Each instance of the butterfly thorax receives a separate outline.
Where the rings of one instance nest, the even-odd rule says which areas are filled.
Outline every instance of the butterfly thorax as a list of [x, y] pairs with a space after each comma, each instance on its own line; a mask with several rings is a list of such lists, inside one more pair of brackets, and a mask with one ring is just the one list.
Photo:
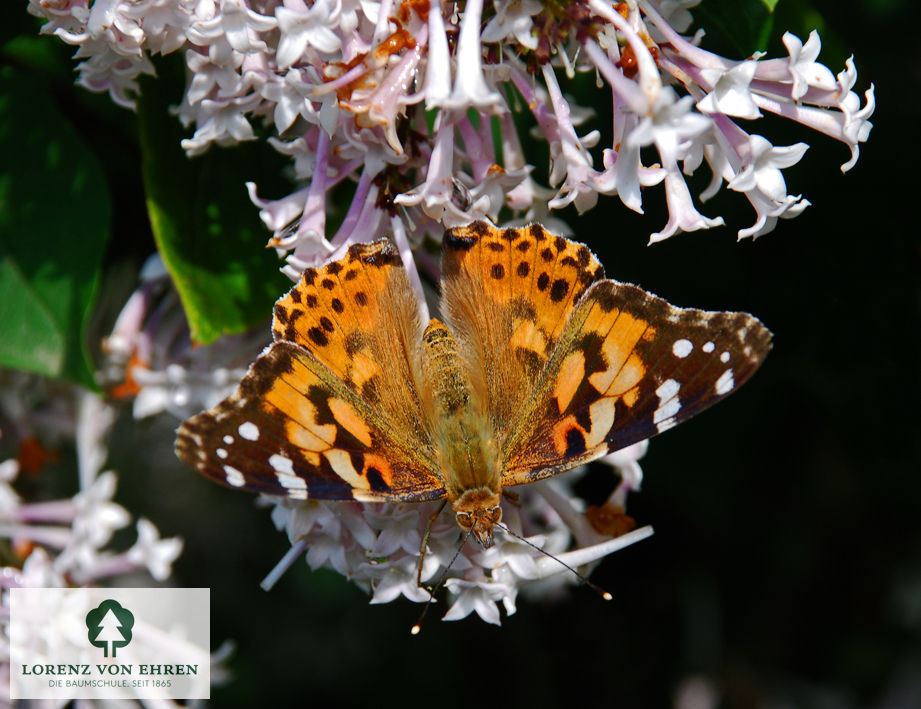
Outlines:
[[424, 334], [424, 380], [433, 439], [448, 500], [455, 512], [458, 523], [463, 529], [468, 530], [487, 548], [492, 545], [492, 527], [501, 520], [501, 473], [496, 446], [487, 417], [473, 392], [463, 368], [453, 333], [440, 321], [432, 319]]

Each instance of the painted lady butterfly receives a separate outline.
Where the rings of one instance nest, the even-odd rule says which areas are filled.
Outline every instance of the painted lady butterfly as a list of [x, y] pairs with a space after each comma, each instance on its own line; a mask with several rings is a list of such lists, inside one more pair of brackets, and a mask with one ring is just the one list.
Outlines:
[[442, 312], [445, 322], [434, 319], [425, 326], [398, 252], [388, 240], [351, 246], [345, 258], [305, 272], [300, 281], [275, 307], [272, 345], [255, 361], [236, 393], [212, 409], [189, 419], [180, 427], [175, 448], [180, 458], [214, 481], [248, 491], [305, 499], [412, 502], [448, 498], [459, 525], [488, 547], [501, 516], [500, 497], [504, 489], [549, 477], [668, 429], [725, 397], [749, 378], [769, 352], [771, 333], [751, 314], [680, 309], [637, 287], [605, 279], [602, 266], [586, 246], [546, 232], [540, 225], [501, 230], [480, 222], [446, 231], [443, 242]]

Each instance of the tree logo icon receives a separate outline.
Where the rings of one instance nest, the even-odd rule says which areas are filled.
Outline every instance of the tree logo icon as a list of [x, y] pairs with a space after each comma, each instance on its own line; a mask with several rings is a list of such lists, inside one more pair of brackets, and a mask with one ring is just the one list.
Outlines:
[[94, 609], [87, 614], [85, 621], [88, 631], [88, 639], [93, 646], [104, 648], [104, 657], [109, 657], [111, 648], [111, 657], [115, 657], [117, 648], [126, 646], [132, 640], [132, 630], [134, 623], [134, 615], [112, 598], [103, 601]]

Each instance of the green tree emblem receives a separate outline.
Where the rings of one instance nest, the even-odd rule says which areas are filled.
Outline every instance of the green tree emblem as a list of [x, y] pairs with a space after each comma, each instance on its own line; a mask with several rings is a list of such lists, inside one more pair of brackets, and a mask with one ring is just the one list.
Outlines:
[[104, 648], [105, 657], [109, 657], [109, 649], [111, 649], [111, 657], [115, 657], [117, 648], [126, 646], [132, 640], [132, 630], [134, 623], [134, 617], [131, 612], [112, 599], [106, 599], [87, 614], [85, 621], [88, 631], [88, 639], [93, 646]]

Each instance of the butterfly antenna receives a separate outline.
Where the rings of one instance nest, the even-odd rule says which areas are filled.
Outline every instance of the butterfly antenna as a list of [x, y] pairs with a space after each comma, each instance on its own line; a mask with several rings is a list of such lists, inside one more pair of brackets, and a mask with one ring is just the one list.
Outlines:
[[429, 589], [429, 597], [417, 621], [411, 628], [411, 635], [417, 635], [421, 630], [421, 625], [436, 594], [444, 584], [447, 578], [449, 572], [467, 541], [472, 531], [472, 528], [465, 531], [457, 548], [450, 562], [445, 569], [436, 585]]
[[500, 523], [496, 525], [507, 533], [560, 564], [574, 574], [579, 580], [597, 593], [603, 599], [607, 601], [612, 600], [612, 594], [592, 582], [562, 560], [521, 536], [517, 534], [505, 525]]

